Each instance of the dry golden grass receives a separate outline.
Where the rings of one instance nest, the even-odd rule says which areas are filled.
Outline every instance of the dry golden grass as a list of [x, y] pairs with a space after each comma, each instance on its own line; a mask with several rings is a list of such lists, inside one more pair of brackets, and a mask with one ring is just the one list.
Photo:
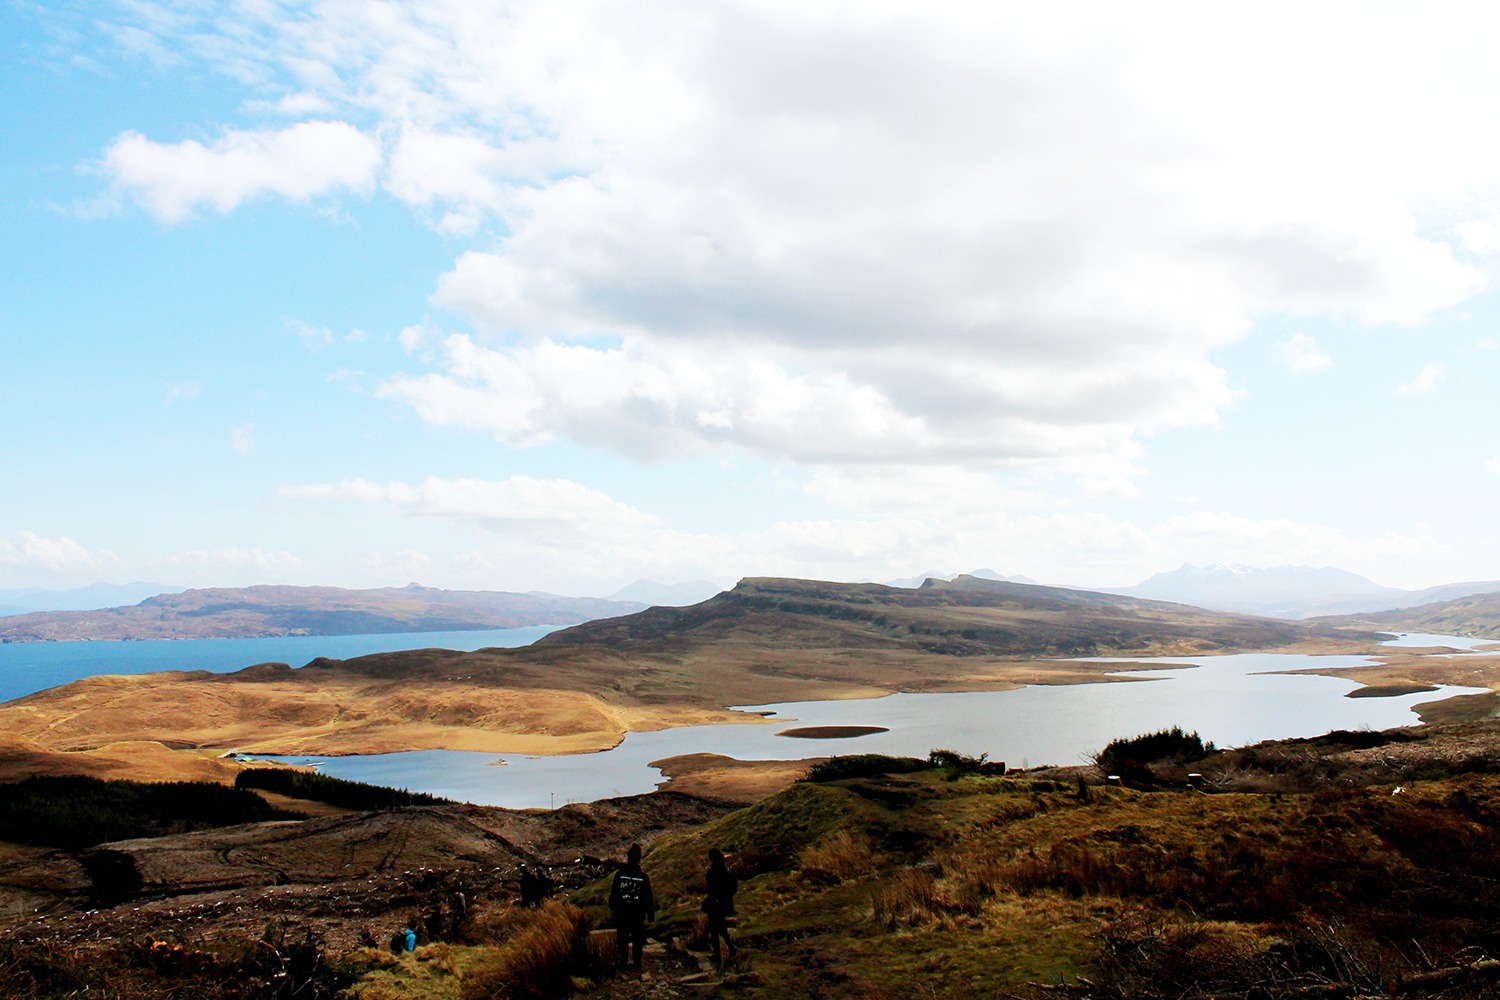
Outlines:
[[787, 787], [802, 777], [808, 766], [824, 758], [797, 760], [744, 761], [709, 753], [698, 753], [678, 756], [650, 762], [650, 766], [658, 767], [668, 780], [660, 787], [664, 790], [732, 802], [756, 802]]
[[747, 719], [741, 714], [695, 708], [618, 704], [578, 691], [476, 687], [457, 682], [412, 685], [410, 681], [341, 676], [267, 682], [209, 678], [192, 674], [152, 674], [139, 677], [95, 677], [0, 706], [0, 728], [47, 751], [87, 750], [126, 741], [162, 741], [190, 747], [236, 748], [250, 752], [349, 754], [411, 749], [448, 749], [524, 753], [590, 752], [613, 747], [627, 731]]

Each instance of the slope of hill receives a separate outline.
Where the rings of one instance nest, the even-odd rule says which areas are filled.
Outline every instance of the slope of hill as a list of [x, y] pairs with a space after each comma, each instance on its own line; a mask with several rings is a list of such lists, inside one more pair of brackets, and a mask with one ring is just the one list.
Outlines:
[[337, 635], [471, 630], [571, 624], [602, 616], [625, 614], [642, 609], [640, 603], [528, 593], [441, 590], [414, 585], [358, 591], [331, 587], [264, 586], [234, 589], [200, 589], [154, 596], [135, 605], [92, 611], [39, 612], [0, 619], [0, 642], [263, 637], [285, 635]]
[[1409, 608], [1398, 608], [1370, 613], [1319, 618], [1316, 622], [1330, 625], [1488, 638], [1500, 639], [1500, 592], [1463, 597]]
[[932, 579], [916, 590], [889, 586], [759, 578], [747, 579], [727, 593], [689, 608], [654, 608], [639, 614], [586, 623], [545, 636], [540, 646], [598, 644], [622, 650], [681, 651], [711, 641], [764, 640], [778, 629], [797, 646], [811, 642], [862, 649], [880, 648], [957, 656], [1043, 656], [1168, 655], [1284, 646], [1331, 632], [1294, 623], [1115, 595], [960, 576], [951, 581]]

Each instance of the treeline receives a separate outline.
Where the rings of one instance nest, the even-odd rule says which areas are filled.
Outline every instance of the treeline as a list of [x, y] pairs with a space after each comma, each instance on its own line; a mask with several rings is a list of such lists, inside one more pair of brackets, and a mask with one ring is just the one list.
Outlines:
[[0, 786], [0, 841], [72, 849], [119, 840], [156, 836], [265, 820], [304, 818], [302, 814], [276, 809], [251, 791], [205, 782], [145, 783], [80, 776], [38, 776]]
[[235, 789], [256, 789], [280, 794], [295, 798], [321, 802], [338, 807], [358, 811], [370, 811], [413, 806], [449, 804], [451, 800], [428, 794], [340, 779], [310, 771], [281, 768], [253, 768], [239, 772], [235, 782]]

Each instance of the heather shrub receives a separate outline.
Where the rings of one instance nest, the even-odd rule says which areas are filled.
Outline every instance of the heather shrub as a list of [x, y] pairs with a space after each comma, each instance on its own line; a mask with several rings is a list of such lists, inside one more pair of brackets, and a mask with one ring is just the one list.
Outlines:
[[553, 1000], [571, 995], [574, 989], [574, 976], [592, 973], [588, 942], [589, 922], [583, 911], [565, 903], [550, 901], [537, 909], [517, 912], [506, 928], [508, 932], [494, 959], [465, 977], [461, 994], [462, 1000]]
[[933, 766], [931, 761], [908, 757], [898, 757], [879, 754], [857, 754], [836, 756], [812, 765], [800, 780], [805, 782], [820, 783], [855, 778], [874, 777], [889, 774], [902, 774], [925, 770]]

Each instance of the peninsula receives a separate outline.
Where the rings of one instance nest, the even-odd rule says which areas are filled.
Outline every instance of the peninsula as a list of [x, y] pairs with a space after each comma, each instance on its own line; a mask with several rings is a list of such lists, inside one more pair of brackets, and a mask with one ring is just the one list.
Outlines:
[[573, 598], [536, 592], [454, 591], [411, 585], [405, 587], [355, 590], [332, 587], [269, 586], [199, 589], [151, 597], [134, 605], [90, 611], [37, 612], [0, 618], [0, 642], [135, 640], [153, 639], [251, 638], [293, 635], [338, 635], [498, 629], [540, 625], [566, 625], [643, 610], [644, 603], [593, 598]]

